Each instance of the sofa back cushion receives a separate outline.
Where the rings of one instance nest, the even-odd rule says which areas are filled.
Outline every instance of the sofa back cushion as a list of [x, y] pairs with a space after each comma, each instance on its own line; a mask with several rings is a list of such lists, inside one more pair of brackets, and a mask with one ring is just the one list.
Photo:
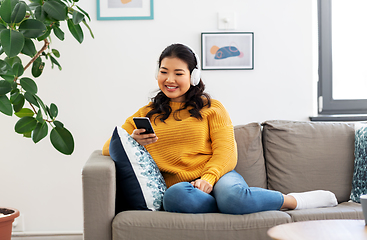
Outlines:
[[268, 121], [263, 124], [263, 137], [264, 153], [267, 170], [268, 185], [269, 189], [276, 190], [286, 194], [292, 192], [300, 192], [319, 189], [331, 191], [335, 193], [339, 202], [348, 201], [350, 196], [354, 157], [354, 124], [350, 123], [314, 122], [274, 121]]
[[260, 123], [251, 123], [249, 124], [236, 126], [234, 127], [235, 139], [237, 144], [238, 154], [238, 161], [237, 165], [235, 169], [238, 173], [242, 175], [249, 186], [254, 187], [258, 187], [267, 188], [266, 172], [265, 168], [265, 164], [263, 154], [262, 140], [261, 131], [261, 127]]

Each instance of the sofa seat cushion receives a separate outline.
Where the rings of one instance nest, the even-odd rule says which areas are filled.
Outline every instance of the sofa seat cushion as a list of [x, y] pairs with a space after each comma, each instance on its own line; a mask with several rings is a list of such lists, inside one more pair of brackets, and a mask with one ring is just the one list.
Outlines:
[[267, 169], [268, 187], [270, 189], [279, 191], [285, 194], [292, 192], [301, 192], [320, 189], [332, 191], [336, 196], [339, 202], [345, 202], [349, 200], [351, 190], [354, 160], [354, 124], [350, 123], [312, 122], [282, 121], [268, 121], [263, 124], [263, 138], [264, 152]]
[[356, 203], [352, 202], [344, 202], [335, 207], [321, 208], [308, 209], [300, 210], [296, 210], [286, 211], [291, 217], [293, 222], [303, 221], [316, 220], [339, 219], [364, 219], [361, 204]]
[[279, 211], [272, 211], [243, 215], [215, 214], [185, 214], [164, 212], [132, 211], [126, 211], [118, 214], [113, 221], [112, 227], [113, 229], [113, 239], [127, 239], [131, 240], [138, 239], [150, 239], [150, 236], [154, 236], [155, 239], [166, 240], [209, 239], [213, 240], [218, 239], [242, 239], [245, 234], [247, 239], [268, 239], [267, 234], [268, 229], [276, 225], [290, 222], [290, 217], [287, 213]]

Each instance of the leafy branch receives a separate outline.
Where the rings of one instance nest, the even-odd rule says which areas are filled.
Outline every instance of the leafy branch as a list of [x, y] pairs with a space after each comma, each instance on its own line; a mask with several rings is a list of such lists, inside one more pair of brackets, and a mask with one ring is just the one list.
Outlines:
[[[25, 70], [32, 66], [31, 73], [34, 78], [38, 78], [42, 74], [45, 64], [45, 60], [50, 60], [53, 69], [55, 64], [61, 70], [61, 64], [55, 59], [61, 57], [58, 50], [50, 48], [51, 32], [62, 41], [64, 40], [64, 33], [60, 26], [60, 22], [66, 21], [69, 31], [78, 42], [82, 43], [84, 39], [84, 35], [80, 23], [85, 25], [93, 38], [94, 38], [92, 31], [86, 21], [86, 17], [90, 21], [89, 14], [75, 4], [78, 0], [30, 0], [30, 4], [17, 0], [0, 0], [0, 55], [4, 55], [0, 60], [0, 112], [9, 116], [15, 115], [20, 118], [15, 125], [15, 132], [32, 139], [34, 143], [37, 143], [48, 135], [49, 131], [47, 126], [51, 126], [50, 137], [52, 145], [59, 151], [64, 154], [69, 155], [74, 151], [74, 140], [72, 134], [65, 128], [63, 123], [57, 120], [58, 112], [57, 106], [53, 103], [46, 105], [37, 94], [38, 90], [36, 82], [30, 77], [23, 76]], [[31, 57], [29, 61], [24, 67], [20, 56], [21, 54]], [[44, 43], [41, 49], [37, 51], [34, 43], [36, 40]], [[27, 100], [31, 108], [25, 108], [24, 105]]]

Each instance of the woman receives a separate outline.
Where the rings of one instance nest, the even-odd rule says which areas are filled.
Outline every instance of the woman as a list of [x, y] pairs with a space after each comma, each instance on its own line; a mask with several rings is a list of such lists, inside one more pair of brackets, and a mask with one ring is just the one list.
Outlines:
[[[280, 192], [259, 188], [248, 187], [242, 176], [233, 170], [237, 162], [237, 152], [232, 122], [227, 111], [219, 101], [211, 99], [209, 95], [204, 92], [205, 87], [200, 77], [199, 59], [193, 50], [183, 44], [172, 44], [163, 51], [159, 59], [158, 66], [157, 79], [160, 91], [149, 104], [141, 108], [132, 116], [128, 118], [122, 127], [140, 144], [146, 147], [158, 166], [166, 182], [168, 188], [163, 199], [163, 206], [166, 211], [186, 213], [208, 213], [219, 212], [231, 214], [243, 214], [271, 210], [278, 210], [282, 208], [295, 209], [318, 207], [335, 206], [337, 202], [334, 194], [328, 191], [316, 191], [284, 195]], [[136, 129], [132, 118], [145, 116], [150, 118], [156, 134], [141, 134], [146, 130]], [[103, 155], [109, 155], [109, 141], [107, 141], [103, 148]]]

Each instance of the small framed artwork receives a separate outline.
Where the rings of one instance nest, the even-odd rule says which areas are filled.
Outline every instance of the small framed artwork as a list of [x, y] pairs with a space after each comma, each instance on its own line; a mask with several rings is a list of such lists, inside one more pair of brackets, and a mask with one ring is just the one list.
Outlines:
[[97, 0], [97, 20], [149, 20], [154, 19], [154, 11], [153, 0]]
[[254, 32], [219, 32], [217, 33], [201, 33], [202, 57], [202, 70], [254, 70]]

